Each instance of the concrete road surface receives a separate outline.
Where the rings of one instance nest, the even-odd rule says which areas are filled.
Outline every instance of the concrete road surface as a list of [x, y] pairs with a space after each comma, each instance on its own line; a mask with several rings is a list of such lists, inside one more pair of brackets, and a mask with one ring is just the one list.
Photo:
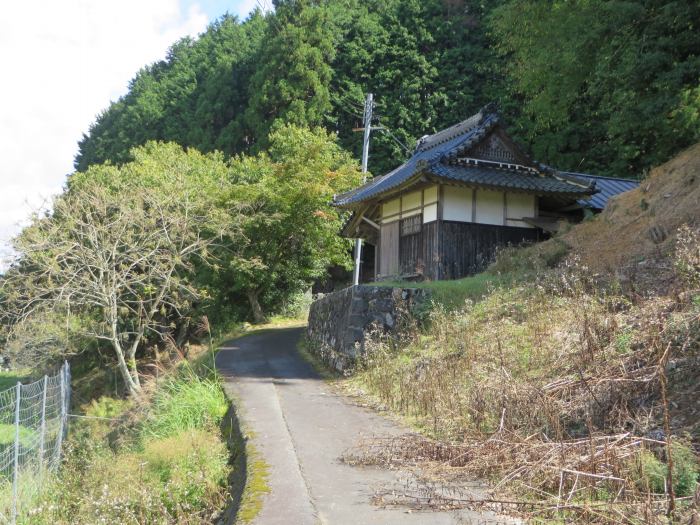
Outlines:
[[348, 466], [339, 461], [340, 456], [364, 437], [394, 435], [407, 431], [395, 423], [366, 408], [360, 407], [330, 389], [307, 362], [299, 356], [296, 346], [303, 328], [285, 328], [254, 334], [226, 343], [218, 353], [216, 364], [225, 381], [225, 391], [237, 400], [236, 410], [243, 427], [270, 468], [269, 486], [271, 492], [264, 497], [262, 509], [254, 525], [354, 525], [511, 523], [492, 514], [461, 511], [439, 512], [410, 511], [400, 508], [380, 508], [371, 503], [375, 487], [389, 483], [400, 483], [397, 472], [378, 468]]

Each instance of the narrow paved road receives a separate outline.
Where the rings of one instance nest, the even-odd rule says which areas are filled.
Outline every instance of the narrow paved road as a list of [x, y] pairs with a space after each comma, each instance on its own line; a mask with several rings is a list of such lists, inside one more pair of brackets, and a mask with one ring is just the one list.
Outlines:
[[224, 377], [226, 392], [237, 400], [237, 411], [243, 426], [270, 467], [270, 494], [265, 496], [261, 513], [255, 521], [255, 525], [326, 525], [503, 523], [492, 515], [460, 512], [408, 512], [404, 509], [383, 509], [370, 504], [374, 486], [396, 482], [396, 473], [388, 470], [344, 465], [338, 458], [364, 436], [399, 434], [405, 430], [370, 410], [355, 405], [330, 390], [309, 364], [300, 357], [296, 347], [303, 328], [287, 328], [250, 335], [225, 344], [217, 356], [217, 366]]

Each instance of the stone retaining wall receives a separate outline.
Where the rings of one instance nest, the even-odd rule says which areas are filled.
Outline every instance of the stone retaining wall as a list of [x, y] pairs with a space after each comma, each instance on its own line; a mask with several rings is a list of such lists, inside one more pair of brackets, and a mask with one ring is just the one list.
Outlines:
[[397, 288], [363, 285], [359, 285], [321, 296], [311, 305], [308, 322], [307, 335], [311, 350], [318, 355], [328, 364], [341, 371], [347, 369], [365, 349], [365, 341], [369, 332], [378, 329], [391, 334], [397, 327], [400, 315], [408, 313], [417, 305], [425, 301], [429, 293], [423, 289]]

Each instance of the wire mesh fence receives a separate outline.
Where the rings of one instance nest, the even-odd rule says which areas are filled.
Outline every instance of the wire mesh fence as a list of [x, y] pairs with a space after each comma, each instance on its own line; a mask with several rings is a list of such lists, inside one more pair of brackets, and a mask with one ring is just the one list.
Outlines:
[[16, 523], [18, 515], [24, 506], [29, 505], [34, 497], [38, 494], [48, 473], [55, 470], [60, 462], [62, 443], [67, 431], [70, 394], [70, 367], [66, 361], [57, 373], [28, 384], [19, 383], [14, 387], [0, 392], [0, 523]]

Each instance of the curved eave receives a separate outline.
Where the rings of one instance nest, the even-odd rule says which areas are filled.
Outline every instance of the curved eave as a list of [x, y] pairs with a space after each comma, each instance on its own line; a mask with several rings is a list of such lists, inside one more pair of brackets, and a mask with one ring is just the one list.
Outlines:
[[439, 176], [431, 175], [429, 177], [432, 183], [441, 184], [439, 183], [475, 189], [485, 189], [497, 191], [505, 191], [509, 193], [519, 193], [542, 196], [547, 196], [564, 197], [574, 199], [586, 199], [591, 197], [597, 190], [568, 191], [546, 191], [539, 189], [532, 189], [506, 186], [501, 184], [492, 184], [463, 181], [456, 179], [451, 179]]
[[386, 187], [380, 191], [369, 195], [360, 200], [345, 202], [336, 200], [333, 204], [336, 207], [349, 210], [355, 210], [366, 207], [372, 203], [385, 199], [396, 193], [400, 192], [420, 180], [425, 175], [425, 171], [418, 171], [407, 179], [394, 185]]

